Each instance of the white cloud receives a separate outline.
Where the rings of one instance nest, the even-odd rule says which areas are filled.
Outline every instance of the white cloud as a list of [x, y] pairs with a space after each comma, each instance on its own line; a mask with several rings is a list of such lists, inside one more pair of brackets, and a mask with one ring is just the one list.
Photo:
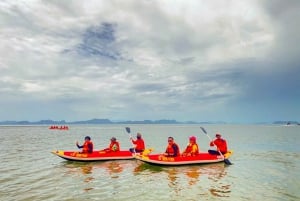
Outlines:
[[[299, 61], [297, 54], [299, 48], [296, 44], [299, 40], [297, 24], [297, 2], [293, 2], [295, 6], [284, 6], [280, 3], [253, 1], [230, 2], [214, 1], [75, 1], [70, 2], [54, 1], [1, 1], [0, 6], [0, 44], [0, 82], [3, 95], [1, 102], [7, 109], [23, 104], [21, 98], [26, 95], [26, 105], [46, 105], [49, 109], [40, 114], [28, 115], [25, 108], [21, 117], [29, 119], [37, 118], [41, 119], [50, 118], [71, 120], [101, 117], [115, 119], [148, 119], [171, 118], [181, 120], [207, 120], [206, 117], [199, 117], [198, 113], [205, 112], [212, 120], [239, 119], [239, 116], [227, 117], [226, 108], [234, 108], [240, 99], [248, 96], [251, 104], [251, 96], [246, 90], [253, 92], [259, 84], [267, 86], [262, 80], [272, 68], [275, 76], [289, 75], [290, 69], [295, 69]], [[0, 121], [16, 117], [8, 112], [1, 114]], [[55, 116], [49, 111], [58, 107], [65, 111]], [[283, 74], [283, 64], [294, 64], [286, 66]], [[288, 26], [286, 22], [294, 22]], [[280, 66], [276, 64], [283, 61]]]

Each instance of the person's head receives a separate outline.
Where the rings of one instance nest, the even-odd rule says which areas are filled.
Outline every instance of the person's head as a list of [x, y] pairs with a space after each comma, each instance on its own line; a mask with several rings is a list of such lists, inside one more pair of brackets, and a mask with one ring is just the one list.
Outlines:
[[218, 133], [216, 133], [216, 138], [219, 138], [217, 139], [221, 138], [221, 135], [218, 131]]
[[194, 136], [190, 136], [189, 139], [190, 142], [195, 143], [196, 143], [196, 137]]
[[85, 139], [85, 141], [90, 141], [92, 139], [88, 136], [86, 136]]
[[168, 143], [171, 144], [174, 142], [174, 138], [172, 137], [168, 137]]
[[118, 140], [114, 137], [112, 137], [111, 140], [112, 142], [116, 142], [114, 141]]
[[137, 136], [135, 136], [139, 139], [142, 137], [141, 133], [137, 133]]

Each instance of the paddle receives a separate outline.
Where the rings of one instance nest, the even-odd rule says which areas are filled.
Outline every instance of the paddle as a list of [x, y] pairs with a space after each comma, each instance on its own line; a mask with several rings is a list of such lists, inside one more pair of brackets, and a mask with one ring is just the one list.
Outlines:
[[131, 145], [132, 143], [134, 154], [136, 154], [135, 150], [134, 145], [131, 139], [132, 139], [130, 127], [125, 127], [126, 132], [129, 134]]
[[[232, 165], [232, 163], [228, 160], [230, 159], [226, 159], [224, 156], [219, 150], [215, 144], [214, 145], [217, 149], [219, 153], [223, 158], [224, 159], [224, 163], [228, 165]], [[206, 135], [209, 139], [211, 143], [212, 140], [209, 135], [208, 135], [206, 130], [202, 127], [199, 128], [206, 134]]]

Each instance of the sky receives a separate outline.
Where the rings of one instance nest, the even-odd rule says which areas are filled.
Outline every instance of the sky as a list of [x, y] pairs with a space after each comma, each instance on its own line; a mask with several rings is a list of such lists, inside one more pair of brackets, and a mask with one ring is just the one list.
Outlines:
[[222, 0], [191, 0], [187, 1], [171, 0], [90, 0], [86, 1], [76, 0], [1, 0], [0, 8], [0, 121], [13, 120], [17, 121], [60, 120], [72, 121], [93, 119], [128, 120], [154, 120], [167, 119], [181, 121], [220, 121], [241, 123], [270, 122], [281, 120], [300, 120], [300, 0], [246, 0], [242, 1]]

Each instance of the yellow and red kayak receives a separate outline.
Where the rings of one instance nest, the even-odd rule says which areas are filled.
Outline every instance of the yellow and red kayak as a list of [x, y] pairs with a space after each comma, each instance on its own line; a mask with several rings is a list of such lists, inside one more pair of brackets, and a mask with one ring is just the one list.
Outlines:
[[115, 160], [121, 160], [130, 159], [134, 159], [134, 158], [133, 154], [129, 151], [126, 150], [114, 152], [108, 152], [100, 150], [96, 151], [93, 151], [93, 153], [83, 153], [76, 151], [68, 151], [59, 150], [55, 151], [50, 152], [60, 157], [67, 160], [74, 161], [83, 161], [87, 162], [94, 161]]
[[233, 152], [232, 151], [228, 151], [224, 156], [225, 157], [218, 155], [214, 155], [207, 153], [199, 153], [198, 155], [194, 156], [186, 156], [170, 157], [164, 156], [161, 154], [137, 155], [135, 157], [136, 159], [150, 164], [161, 165], [175, 166], [180, 165], [201, 164], [205, 164], [221, 162], [230, 157], [230, 156]]

